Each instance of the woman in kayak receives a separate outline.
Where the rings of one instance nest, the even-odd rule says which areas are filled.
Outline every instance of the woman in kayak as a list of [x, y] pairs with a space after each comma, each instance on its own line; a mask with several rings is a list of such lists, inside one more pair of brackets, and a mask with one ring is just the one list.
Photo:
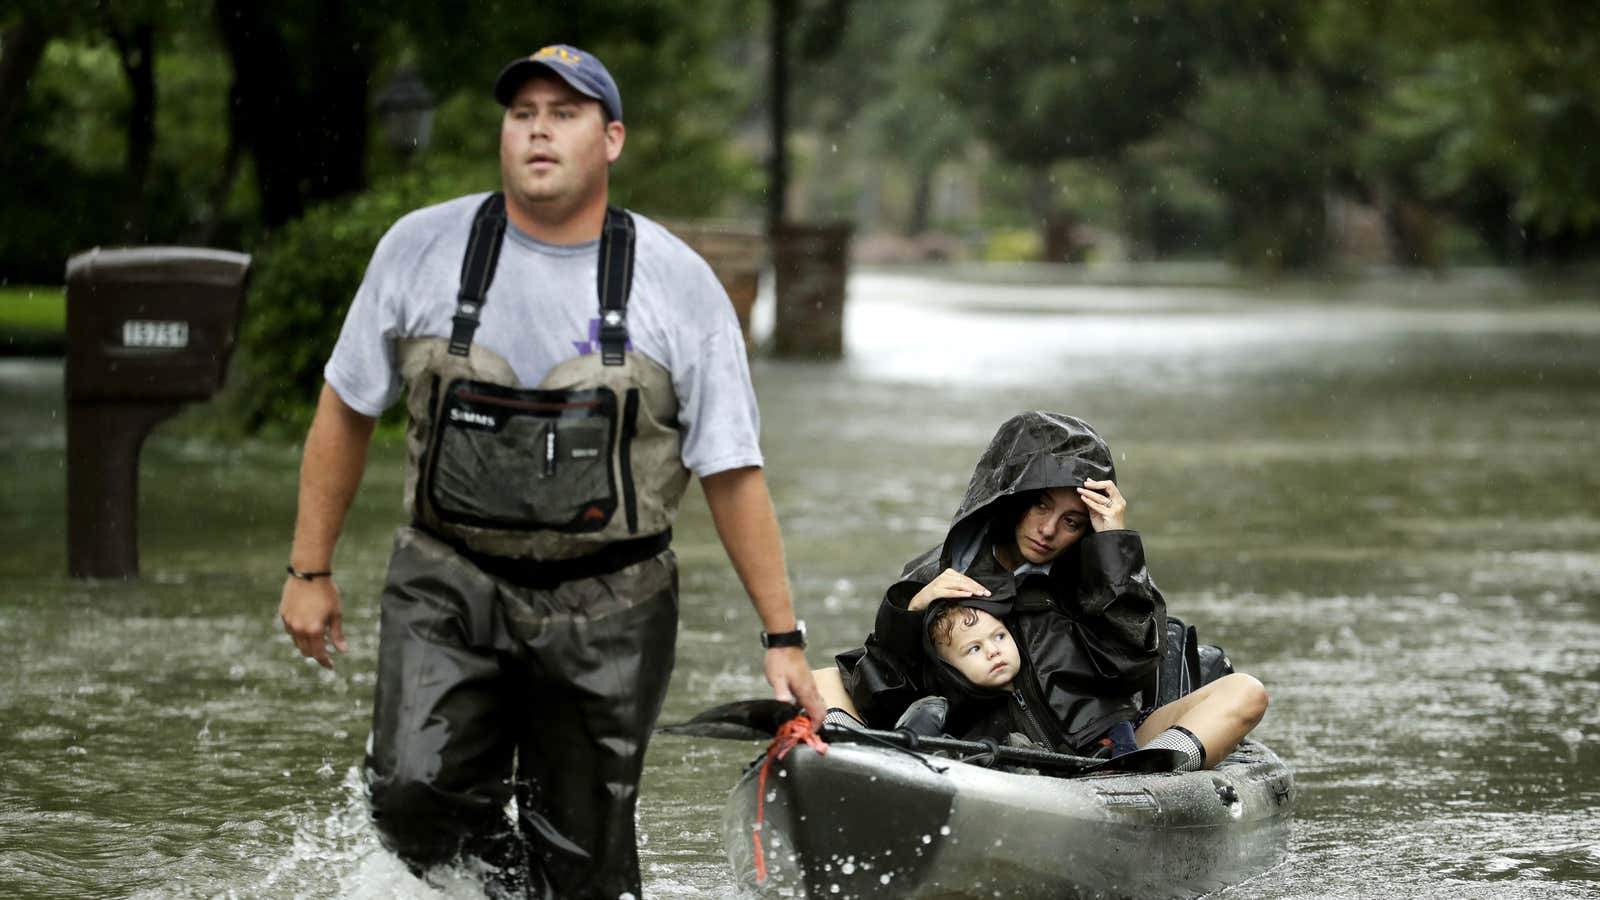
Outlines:
[[[1166, 625], [1165, 601], [1147, 570], [1139, 534], [1123, 527], [1127, 504], [1118, 487], [1108, 446], [1086, 422], [1069, 416], [1034, 411], [1005, 421], [978, 463], [943, 544], [912, 560], [881, 602], [874, 629], [863, 647], [837, 655], [838, 673], [821, 672], [824, 698], [875, 728], [891, 728], [914, 701], [943, 687], [931, 675], [924, 611], [937, 600], [975, 605], [1006, 623], [1020, 658], [1009, 699], [1028, 737], [1055, 750], [1094, 756], [1105, 749], [1130, 750], [1129, 730], [1138, 746], [1166, 747], [1184, 752], [1189, 768], [1215, 766], [1263, 716], [1267, 703], [1266, 690], [1251, 675], [1229, 674], [1155, 710], [1144, 708], [1161, 661]], [[973, 724], [953, 721], [947, 724], [961, 730]]]

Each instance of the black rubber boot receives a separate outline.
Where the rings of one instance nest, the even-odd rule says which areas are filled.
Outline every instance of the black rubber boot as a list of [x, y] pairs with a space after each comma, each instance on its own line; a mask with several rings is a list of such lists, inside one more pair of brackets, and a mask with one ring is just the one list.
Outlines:
[[946, 698], [936, 695], [921, 698], [910, 705], [895, 723], [895, 730], [906, 729], [919, 736], [930, 737], [941, 736], [948, 712], [949, 704]]

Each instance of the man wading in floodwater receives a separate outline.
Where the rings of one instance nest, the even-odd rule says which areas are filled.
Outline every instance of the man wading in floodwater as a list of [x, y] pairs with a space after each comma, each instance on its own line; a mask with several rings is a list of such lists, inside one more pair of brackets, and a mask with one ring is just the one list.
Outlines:
[[[330, 559], [360, 479], [375, 419], [405, 391], [409, 415], [406, 508], [412, 522], [398, 530], [385, 586], [373, 731], [366, 764], [374, 818], [383, 841], [419, 873], [467, 854], [493, 864], [490, 889], [500, 894], [613, 898], [641, 893], [634, 820], [642, 758], [674, 664], [678, 578], [669, 530], [691, 470], [699, 476], [716, 528], [762, 622], [766, 676], [779, 699], [797, 698], [819, 721], [822, 713], [790, 600], [778, 527], [761, 467], [757, 410], [739, 328], [729, 300], [706, 263], [656, 223], [607, 205], [609, 165], [621, 155], [625, 136], [619, 92], [598, 58], [561, 44], [508, 64], [493, 91], [504, 107], [500, 151], [503, 194], [467, 196], [406, 215], [378, 243], [330, 361], [302, 463], [295, 537], [279, 612], [300, 653], [331, 668], [327, 643], [346, 649]], [[503, 812], [514, 794], [517, 823]]]

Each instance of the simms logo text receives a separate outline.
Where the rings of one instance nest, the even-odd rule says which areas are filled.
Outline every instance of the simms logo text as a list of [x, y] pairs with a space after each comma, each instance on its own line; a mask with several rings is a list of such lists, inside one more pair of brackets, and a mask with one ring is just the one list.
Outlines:
[[497, 422], [493, 417], [486, 414], [452, 407], [449, 411], [449, 417], [452, 421], [478, 425], [490, 428], [496, 427]]

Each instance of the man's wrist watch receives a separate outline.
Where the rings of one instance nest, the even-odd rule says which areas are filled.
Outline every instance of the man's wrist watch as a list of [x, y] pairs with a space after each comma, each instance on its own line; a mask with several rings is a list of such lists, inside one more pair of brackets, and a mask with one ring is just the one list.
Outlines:
[[762, 632], [760, 636], [761, 646], [766, 649], [789, 647], [796, 647], [804, 649], [806, 645], [806, 624], [802, 621], [797, 621], [795, 630], [791, 631], [774, 633]]

